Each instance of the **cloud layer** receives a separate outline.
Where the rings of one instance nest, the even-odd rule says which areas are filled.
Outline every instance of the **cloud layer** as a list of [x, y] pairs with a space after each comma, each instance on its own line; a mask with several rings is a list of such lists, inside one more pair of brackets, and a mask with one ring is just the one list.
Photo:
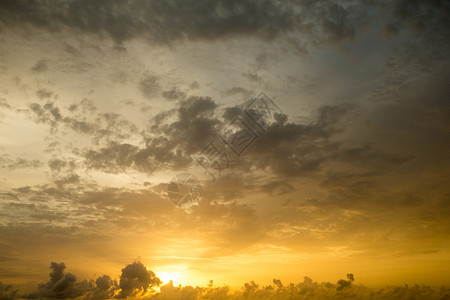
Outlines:
[[127, 298], [140, 299], [169, 299], [173, 300], [226, 299], [273, 299], [277, 300], [294, 299], [395, 299], [445, 299], [450, 296], [450, 288], [443, 287], [436, 289], [423, 285], [406, 286], [389, 286], [377, 289], [370, 289], [361, 284], [354, 284], [354, 274], [348, 273], [346, 279], [339, 279], [336, 284], [328, 282], [319, 283], [305, 276], [303, 281], [298, 283], [291, 283], [284, 285], [280, 279], [273, 279], [273, 284], [262, 286], [253, 281], [245, 283], [242, 288], [235, 290], [226, 285], [215, 287], [212, 279], [205, 287], [181, 286], [174, 286], [172, 280], [163, 285], [153, 272], [148, 270], [141, 262], [135, 262], [123, 268], [119, 284], [107, 275], [103, 275], [94, 280], [77, 282], [76, 277], [68, 272], [64, 274], [65, 264], [52, 262], [51, 266], [50, 281], [39, 285], [39, 291], [29, 294], [21, 294], [10, 286], [3, 286], [0, 282], [0, 288], [2, 299], [16, 299], [20, 298], [33, 299], [37, 298], [54, 299], [68, 299], [72, 298], [83, 299], [123, 299]]

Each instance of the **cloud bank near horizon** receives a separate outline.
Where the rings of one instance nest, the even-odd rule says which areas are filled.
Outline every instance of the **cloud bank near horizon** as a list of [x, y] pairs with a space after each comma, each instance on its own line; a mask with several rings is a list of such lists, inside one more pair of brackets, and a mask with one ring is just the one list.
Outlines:
[[348, 273], [345, 279], [340, 279], [336, 283], [324, 282], [318, 283], [305, 275], [303, 282], [284, 284], [278, 279], [273, 279], [273, 284], [262, 286], [253, 281], [245, 283], [241, 289], [235, 291], [227, 285], [215, 287], [212, 279], [206, 286], [174, 286], [172, 280], [164, 284], [155, 273], [149, 270], [140, 261], [136, 261], [123, 268], [119, 281], [113, 279], [107, 275], [100, 276], [96, 279], [78, 281], [76, 276], [70, 273], [65, 273], [66, 264], [53, 262], [49, 265], [52, 270], [49, 281], [39, 284], [37, 292], [23, 294], [11, 285], [5, 285], [0, 282], [0, 298], [5, 300], [22, 299], [123, 299], [127, 298], [138, 299], [197, 300], [208, 299], [214, 300], [225, 299], [272, 299], [276, 300], [299, 299], [413, 299], [421, 300], [446, 299], [450, 296], [450, 287], [441, 286], [438, 290], [425, 285], [403, 286], [388, 286], [381, 288], [368, 288], [361, 284], [354, 284], [355, 278], [352, 273]]

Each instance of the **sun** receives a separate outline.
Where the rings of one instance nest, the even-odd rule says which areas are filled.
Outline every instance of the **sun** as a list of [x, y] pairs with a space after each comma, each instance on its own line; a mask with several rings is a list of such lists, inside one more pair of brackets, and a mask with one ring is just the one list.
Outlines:
[[172, 280], [174, 285], [184, 284], [185, 275], [184, 277], [183, 272], [183, 267], [175, 266], [171, 266], [163, 269], [157, 272], [155, 272], [157, 277], [165, 284], [169, 283], [170, 280]]

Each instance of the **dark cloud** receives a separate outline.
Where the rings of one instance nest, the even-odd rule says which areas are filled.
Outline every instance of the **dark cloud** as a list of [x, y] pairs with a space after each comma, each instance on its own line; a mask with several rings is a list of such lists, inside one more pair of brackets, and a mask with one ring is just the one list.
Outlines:
[[12, 285], [8, 284], [3, 284], [1, 281], [0, 284], [0, 299], [5, 300], [9, 300], [18, 299], [19, 295], [18, 294], [18, 290], [15, 289]]
[[154, 272], [147, 270], [145, 266], [140, 262], [135, 262], [128, 265], [122, 269], [122, 273], [120, 279], [120, 285], [121, 291], [118, 298], [126, 298], [130, 296], [143, 295], [147, 292], [148, 289], [159, 286], [162, 282], [155, 274]]
[[59, 172], [60, 172], [62, 168], [64, 168], [67, 164], [67, 162], [63, 160], [57, 159], [51, 159], [48, 163], [49, 168], [54, 171]]
[[37, 292], [26, 295], [25, 298], [32, 298], [30, 299], [39, 298], [74, 298], [79, 296], [83, 293], [76, 286], [76, 278], [73, 274], [69, 273], [63, 273], [66, 267], [64, 263], [60, 263], [52, 262], [50, 265], [52, 272], [49, 274], [50, 278], [49, 282], [40, 284]]
[[319, 170], [324, 161], [326, 161], [331, 153], [337, 150], [338, 145], [329, 139], [341, 130], [340, 120], [349, 112], [350, 108], [347, 104], [333, 106], [324, 106], [318, 109], [318, 113], [314, 121], [309, 124], [304, 124], [288, 123], [286, 116], [278, 115], [277, 120], [270, 125], [262, 136], [248, 152], [248, 158], [255, 166], [264, 170], [270, 170], [288, 176], [297, 176], [310, 173]]
[[[267, 285], [261, 285], [253, 281], [245, 283], [241, 289], [235, 290], [226, 285], [215, 288], [212, 279], [207, 286], [174, 286], [172, 281], [160, 286], [160, 291], [147, 295], [144, 299], [169, 300], [205, 299], [233, 299], [240, 300], [248, 299], [252, 300], [263, 299], [285, 300], [295, 298], [300, 300], [313, 299], [372, 299], [376, 300], [387, 299], [447, 299], [450, 295], [450, 288], [443, 286], [437, 289], [421, 284], [397, 286], [393, 285], [379, 288], [369, 288], [361, 284], [353, 285], [353, 274], [347, 274], [348, 280], [341, 279], [335, 284], [328, 282], [317, 282], [306, 276], [301, 282], [283, 284], [279, 279], [273, 279], [273, 284]], [[0, 295], [2, 299], [35, 298], [69, 298], [80, 297], [84, 299], [106, 299], [132, 297], [140, 298], [145, 289], [144, 285], [151, 288], [162, 284], [152, 271], [148, 270], [139, 262], [128, 265], [123, 269], [121, 279], [126, 274], [131, 281], [126, 281], [132, 289], [130, 293], [124, 294], [128, 289], [121, 289], [116, 282], [106, 275], [100, 276], [96, 281], [86, 280], [79, 282], [73, 281], [60, 292], [46, 293], [42, 287], [46, 284], [41, 284], [38, 292], [22, 295], [10, 285], [0, 284]], [[75, 278], [67, 272], [57, 283], [64, 282], [65, 277]]]
[[65, 27], [84, 32], [110, 37], [119, 43], [137, 37], [142, 37], [154, 43], [165, 44], [184, 39], [195, 40], [215, 40], [223, 37], [252, 35], [264, 39], [272, 39], [290, 32], [297, 31], [315, 40], [332, 40], [351, 39], [355, 33], [355, 28], [361, 21], [361, 8], [350, 5], [345, 6], [333, 1], [310, 2], [306, 1], [292, 1], [288, 3], [276, 0], [214, 1], [132, 1], [111, 4], [107, 1], [72, 0], [64, 4], [49, 0], [45, 1], [3, 1], [0, 7], [0, 13], [3, 25], [30, 24], [38, 28], [44, 28], [51, 31], [60, 30]]
[[[147, 159], [139, 160], [143, 153], [138, 151], [141, 150], [136, 146], [129, 144], [121, 144], [113, 143], [107, 147], [101, 148], [97, 150], [90, 150], [85, 153], [84, 156], [86, 160], [86, 167], [101, 170], [110, 173], [118, 173], [119, 171], [123, 171], [134, 166], [139, 169], [151, 172], [153, 168], [151, 163]], [[138, 164], [136, 167], [136, 161]]]
[[102, 276], [97, 278], [97, 279], [95, 282], [96, 286], [101, 290], [104, 291], [109, 290], [114, 284], [114, 282], [109, 275], [104, 275]]
[[149, 173], [154, 172], [164, 167], [178, 169], [189, 164], [192, 160], [191, 155], [202, 148], [207, 142], [214, 137], [221, 123], [214, 115], [217, 105], [210, 97], [196, 97], [192, 96], [179, 102], [176, 108], [168, 111], [162, 112], [153, 117], [148, 131], [144, 137], [145, 147], [130, 144], [111, 142], [105, 147], [95, 150], [88, 150], [84, 155], [87, 167], [114, 173], [132, 168]]
[[450, 2], [443, 0], [428, 1], [414, 0], [412, 1], [403, 0], [396, 2], [392, 9], [392, 13], [396, 20], [396, 27], [405, 27], [416, 32], [432, 33], [433, 38], [440, 38], [435, 42], [443, 42], [443, 41], [450, 31], [450, 20], [447, 18], [450, 13]]
[[119, 287], [116, 280], [112, 280], [108, 275], [99, 276], [96, 281], [90, 280], [77, 281], [76, 277], [73, 274], [64, 272], [66, 267], [64, 263], [57, 263], [53, 262], [49, 265], [52, 271], [49, 275], [50, 279], [48, 282], [39, 284], [38, 290], [32, 293], [19, 295], [20, 298], [33, 299], [50, 299], [54, 298], [59, 299], [75, 298], [80, 297], [84, 299], [111, 299], [118, 295]]
[[57, 284], [64, 276], [64, 271], [66, 267], [64, 263], [61, 263], [51, 262], [50, 266], [52, 270], [53, 271], [49, 274], [50, 278], [50, 285], [53, 286]]
[[98, 277], [95, 282], [96, 288], [97, 289], [94, 288], [90, 295], [86, 298], [91, 299], [112, 299], [118, 293], [119, 287], [117, 281], [112, 279], [109, 275], [105, 275]]
[[63, 118], [61, 114], [60, 109], [52, 102], [48, 102], [43, 105], [36, 103], [31, 103], [29, 106], [30, 110], [34, 113], [35, 120], [40, 123], [44, 123], [49, 125], [54, 132], [56, 130], [59, 123]]
[[[184, 100], [180, 101], [177, 108], [168, 112], [159, 114], [153, 118], [150, 130], [153, 134], [163, 135], [168, 141], [167, 145], [173, 149], [178, 148], [187, 155], [189, 155], [200, 149], [215, 135], [221, 123], [214, 115], [217, 105], [210, 97], [200, 97], [192, 96]], [[159, 144], [158, 139], [149, 140], [149, 146], [153, 143]]]

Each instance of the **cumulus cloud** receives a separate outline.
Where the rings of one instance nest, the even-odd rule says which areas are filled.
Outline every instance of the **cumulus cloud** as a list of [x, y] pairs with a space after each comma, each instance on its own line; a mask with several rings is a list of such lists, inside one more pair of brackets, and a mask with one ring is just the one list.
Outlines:
[[77, 282], [75, 276], [69, 273], [64, 273], [65, 263], [51, 263], [50, 281], [39, 285], [38, 292], [22, 294], [11, 285], [0, 284], [0, 293], [1, 299], [15, 299], [22, 298], [33, 299], [72, 298], [79, 297], [83, 299], [97, 299], [130, 298], [166, 300], [209, 299], [272, 299], [276, 300], [299, 299], [382, 299], [447, 299], [450, 295], [450, 288], [443, 286], [437, 289], [424, 285], [389, 286], [378, 288], [369, 288], [360, 283], [354, 285], [354, 277], [352, 273], [347, 274], [347, 280], [341, 279], [336, 283], [326, 282], [316, 282], [305, 276], [302, 282], [284, 284], [278, 279], [273, 279], [273, 284], [264, 286], [252, 281], [244, 283], [240, 289], [233, 289], [226, 285], [216, 287], [212, 279], [206, 286], [174, 286], [172, 280], [162, 286], [157, 274], [149, 270], [140, 262], [135, 262], [123, 268], [119, 284], [108, 275], [103, 275], [94, 280], [85, 280]]
[[189, 164], [192, 160], [191, 155], [195, 152], [200, 150], [208, 140], [214, 137], [218, 127], [222, 123], [213, 115], [217, 105], [210, 97], [197, 97], [191, 96], [185, 100], [181, 100], [174, 109], [159, 113], [152, 118], [149, 129], [144, 138], [145, 147], [126, 143], [113, 142], [102, 148], [89, 150], [84, 154], [87, 167], [114, 173], [132, 168], [148, 173], [152, 173], [164, 167], [178, 169]]
[[27, 298], [72, 298], [80, 296], [83, 292], [76, 288], [75, 284], [77, 280], [73, 274], [69, 273], [63, 273], [66, 267], [64, 263], [51, 262], [50, 267], [53, 271], [49, 274], [50, 278], [48, 282], [40, 284], [37, 292], [32, 293], [25, 296]]
[[122, 269], [122, 272], [119, 285], [121, 289], [121, 291], [118, 297], [123, 298], [139, 295], [144, 295], [149, 288], [151, 290], [155, 287], [159, 286], [162, 282], [155, 274], [153, 271], [147, 270], [145, 266], [140, 262], [135, 262], [128, 265]]
[[91, 288], [86, 298], [89, 299], [111, 299], [118, 295], [119, 290], [119, 286], [116, 280], [113, 280], [110, 276], [106, 275], [102, 275], [95, 280], [95, 287]]
[[[135, 262], [126, 266], [122, 271], [119, 284], [108, 275], [102, 275], [95, 280], [84, 280], [79, 283], [73, 274], [64, 272], [66, 267], [64, 263], [51, 262], [50, 266], [53, 271], [49, 274], [50, 278], [48, 282], [40, 284], [37, 291], [33, 293], [22, 295], [22, 297], [31, 299], [38, 298], [71, 298], [80, 297], [88, 299], [101, 299], [124, 298], [140, 296], [144, 295], [147, 291], [154, 292], [153, 288], [158, 286], [162, 283], [158, 277], [151, 271], [147, 269], [141, 262]], [[18, 291], [13, 291], [11, 286], [4, 286], [0, 284], [1, 291], [6, 294], [7, 291], [10, 298], [3, 299], [13, 299]]]

